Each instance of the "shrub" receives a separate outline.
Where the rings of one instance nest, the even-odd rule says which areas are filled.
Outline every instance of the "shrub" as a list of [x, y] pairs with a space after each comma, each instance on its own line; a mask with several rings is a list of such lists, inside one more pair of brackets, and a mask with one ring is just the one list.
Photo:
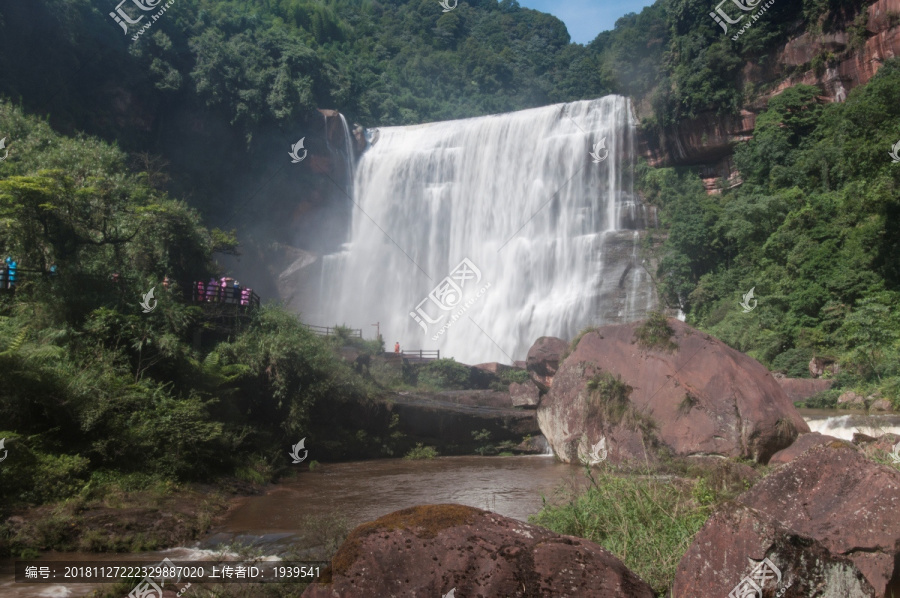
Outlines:
[[471, 433], [474, 441], [484, 443], [475, 449], [475, 452], [483, 456], [497, 452], [496, 449], [490, 442], [491, 434], [487, 429], [483, 429], [480, 431], [472, 431]]
[[438, 456], [438, 453], [434, 447], [429, 446], [425, 446], [421, 443], [417, 443], [415, 447], [411, 449], [405, 456], [405, 459], [413, 460], [432, 459]]
[[655, 348], [667, 351], [677, 351], [678, 345], [670, 340], [675, 331], [669, 326], [666, 316], [661, 312], [651, 312], [648, 317], [635, 331], [635, 337], [637, 342], [641, 347], [649, 349]]
[[246, 465], [236, 467], [235, 475], [238, 479], [255, 484], [265, 484], [271, 481], [274, 477], [274, 468], [263, 457], [257, 456], [249, 460]]
[[795, 406], [799, 408], [826, 409], [835, 409], [837, 406], [837, 401], [840, 395], [844, 391], [841, 389], [830, 389], [816, 394], [803, 401], [796, 402]]
[[804, 349], [794, 348], [786, 351], [776, 356], [772, 363], [772, 370], [783, 373], [787, 376], [796, 378], [809, 377], [809, 363], [812, 356], [812, 352]]
[[468, 366], [456, 362], [452, 357], [448, 359], [438, 359], [430, 362], [419, 370], [418, 382], [423, 385], [434, 387], [440, 389], [468, 389], [471, 384], [471, 372]]

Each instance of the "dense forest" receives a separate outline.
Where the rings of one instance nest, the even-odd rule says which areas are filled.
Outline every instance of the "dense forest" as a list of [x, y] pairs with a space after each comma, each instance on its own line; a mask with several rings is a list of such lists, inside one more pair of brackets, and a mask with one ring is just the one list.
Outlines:
[[[278, 307], [264, 308], [245, 330], [200, 351], [192, 342], [200, 314], [176, 298], [195, 281], [218, 273], [214, 255], [238, 251], [234, 233], [221, 231], [239, 200], [234, 181], [255, 180], [271, 154], [266, 142], [317, 108], [334, 108], [368, 127], [466, 117], [619, 93], [651, 108], [642, 126], [651, 134], [705, 112], [733, 115], [755, 91], [741, 84], [740, 71], [749, 62], [760, 64], [792, 34], [847, 29], [854, 45], [864, 39], [857, 0], [776, 2], [766, 19], [733, 42], [710, 20], [708, 3], [695, 0], [661, 0], [584, 45], [572, 44], [561, 21], [508, 0], [463, 0], [447, 14], [435, 0], [178, 0], [152, 29], [135, 41], [108, 17], [110, 6], [91, 0], [37, 0], [0, 6], [0, 134], [13, 141], [10, 158], [0, 164], [0, 251], [52, 276], [37, 275], [14, 296], [0, 298], [0, 434], [29, 452], [26, 466], [0, 469], [0, 495], [38, 502], [63, 498], [114, 478], [136, 487], [147, 477], [187, 479], [237, 473], [251, 480], [270, 480], [276, 467], [264, 456], [310, 432], [311, 412], [335, 459], [357, 454], [358, 432], [338, 426], [336, 404], [364, 402], [379, 391], [335, 356], [332, 347]], [[886, 156], [900, 132], [900, 66], [893, 62], [841, 104], [824, 105], [813, 87], [795, 87], [775, 97], [759, 117], [753, 139], [736, 147], [735, 161], [744, 185], [716, 196], [706, 194], [694, 169], [639, 167], [640, 190], [661, 211], [664, 233], [658, 277], [668, 308], [684, 310], [690, 322], [787, 375], [804, 376], [811, 356], [828, 356], [842, 365], [835, 390], [819, 402], [830, 405], [842, 388], [881, 393], [900, 408], [900, 192], [900, 168]], [[152, 317], [142, 317], [132, 299], [166, 275], [174, 282]], [[762, 307], [748, 315], [733, 310], [739, 295], [755, 286]], [[386, 455], [402, 449], [387, 424], [378, 444]]]
[[[854, 90], [844, 103], [823, 105], [814, 86], [796, 86], [773, 98], [758, 119], [752, 140], [737, 147], [734, 160], [744, 180], [743, 185], [719, 195], [708, 195], [696, 175], [689, 170], [640, 168], [641, 186], [649, 200], [662, 208], [667, 233], [659, 271], [668, 303], [687, 311], [689, 321], [788, 376], [807, 377], [812, 356], [837, 361], [840, 370], [833, 390], [809, 403], [832, 407], [840, 393], [853, 387], [866, 395], [879, 394], [900, 406], [900, 263], [900, 168], [888, 155], [900, 130], [900, 108], [896, 101], [900, 87], [900, 62], [888, 62], [866, 86]], [[754, 287], [763, 307], [748, 314], [734, 308], [742, 294]]]
[[[739, 88], [739, 72], [747, 61], [763, 60], [768, 51], [804, 29], [826, 31], [847, 26], [862, 2], [809, 0], [799, 3], [775, 3], [766, 19], [734, 43], [709, 21], [707, 4], [695, 0], [662, 2], [620, 19], [613, 31], [603, 32], [588, 46], [571, 43], [564, 24], [553, 16], [520, 7], [515, 0], [463, 0], [455, 10], [444, 13], [434, 0], [331, 0], [315, 2], [302, 0], [181, 0], [165, 17], [167, 23], [134, 42], [129, 34], [124, 35], [102, 8], [87, 0], [43, 0], [6, 9], [3, 20], [3, 51], [0, 64], [3, 92], [61, 123], [83, 129], [86, 124], [124, 142], [133, 131], [90, 110], [121, 86], [140, 96], [144, 110], [161, 111], [174, 106], [213, 111], [249, 139], [267, 125], [289, 124], [314, 107], [332, 107], [367, 126], [415, 123], [481, 115], [617, 93], [652, 99], [658, 119], [664, 124], [708, 110], [737, 111], [747, 90]], [[857, 23], [852, 44], [865, 41]], [[57, 91], [48, 94], [45, 85], [49, 80]], [[146, 144], [151, 138], [128, 140]]]
[[[202, 479], [225, 473], [256, 481], [270, 480], [277, 467], [260, 455], [277, 453], [295, 437], [321, 435], [321, 454], [338, 459], [360, 451], [348, 421], [340, 422], [338, 406], [349, 401], [364, 405], [374, 389], [333, 354], [330, 345], [339, 340], [316, 337], [292, 315], [275, 306], [261, 310], [250, 324], [218, 337], [197, 308], [183, 298], [191, 283], [217, 272], [212, 254], [235, 250], [232, 236], [203, 226], [195, 210], [151, 187], [146, 173], [131, 173], [125, 153], [97, 139], [61, 137], [45, 123], [6, 103], [0, 105], [0, 121], [16, 138], [17, 159], [4, 162], [0, 191], [0, 245], [21, 264], [16, 292], [0, 296], [0, 420], [0, 437], [21, 456], [0, 470], [0, 498], [40, 502], [62, 498], [85, 489], [102, 493], [110, 475], [122, 486], [139, 488], [159, 479]], [[134, 300], [155, 285], [158, 301], [148, 316]], [[214, 341], [199, 348], [191, 341], [199, 331]], [[171, 281], [165, 290], [159, 282], [165, 276]]]

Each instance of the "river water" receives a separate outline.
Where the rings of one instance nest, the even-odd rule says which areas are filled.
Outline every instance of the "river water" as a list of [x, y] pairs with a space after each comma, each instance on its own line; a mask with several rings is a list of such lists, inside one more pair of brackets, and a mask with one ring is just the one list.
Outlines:
[[[214, 554], [217, 547], [235, 542], [253, 545], [267, 554], [276, 554], [289, 543], [303, 543], [301, 531], [313, 519], [320, 519], [337, 514], [345, 518], [350, 528], [397, 510], [423, 504], [457, 503], [488, 510], [523, 521], [540, 510], [543, 496], [551, 501], [558, 488], [582, 486], [586, 483], [580, 467], [557, 462], [548, 456], [495, 457], [462, 456], [413, 461], [398, 459], [330, 464], [324, 466], [322, 473], [305, 472], [276, 486], [264, 495], [242, 498], [238, 507], [232, 510], [224, 521], [194, 547], [128, 555], [104, 555], [81, 553], [44, 555], [43, 560], [139, 560], [154, 564], [165, 558], [172, 560], [203, 559]], [[4, 598], [71, 598], [89, 595], [94, 588], [85, 585], [29, 585], [13, 583], [12, 561], [0, 561], [0, 595]]]
[[811, 431], [832, 436], [846, 440], [852, 440], [853, 435], [857, 432], [871, 436], [876, 437], [886, 433], [900, 434], [900, 415], [894, 414], [872, 416], [863, 411], [854, 411], [819, 409], [799, 409], [801, 414], [809, 425]]
[[[278, 554], [290, 545], [303, 547], [310, 521], [323, 520], [335, 515], [344, 518], [349, 528], [400, 509], [423, 504], [457, 503], [488, 510], [523, 521], [540, 510], [544, 497], [551, 501], [557, 498], [560, 490], [582, 488], [587, 484], [579, 466], [559, 463], [548, 456], [498, 457], [461, 456], [419, 461], [396, 459], [330, 464], [325, 465], [320, 473], [304, 472], [273, 487], [265, 495], [241, 498], [223, 521], [194, 546], [147, 553], [116, 555], [73, 553], [43, 555], [42, 560], [139, 560], [157, 564], [161, 559], [186, 560], [210, 558], [234, 543], [253, 546], [264, 554]], [[888, 432], [900, 433], [900, 415], [869, 416], [862, 413], [828, 410], [800, 410], [812, 430], [849, 440], [855, 431], [875, 436]], [[0, 561], [0, 595], [4, 598], [74, 598], [89, 595], [93, 588], [85, 585], [36, 585], [14, 584], [11, 560]]]

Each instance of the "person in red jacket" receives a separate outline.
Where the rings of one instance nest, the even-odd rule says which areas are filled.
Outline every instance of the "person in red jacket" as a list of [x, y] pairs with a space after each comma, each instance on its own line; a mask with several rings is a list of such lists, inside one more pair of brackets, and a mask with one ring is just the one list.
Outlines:
[[396, 354], [400, 354], [400, 345], [398, 340], [395, 344], [394, 349], [394, 353]]

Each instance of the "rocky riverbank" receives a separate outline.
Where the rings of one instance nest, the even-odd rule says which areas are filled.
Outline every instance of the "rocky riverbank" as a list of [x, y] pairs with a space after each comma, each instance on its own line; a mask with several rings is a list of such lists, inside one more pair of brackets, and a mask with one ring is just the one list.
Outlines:
[[177, 485], [165, 484], [152, 488], [131, 491], [108, 489], [99, 497], [81, 498], [15, 510], [0, 526], [0, 557], [33, 558], [42, 552], [140, 552], [188, 544], [202, 536], [237, 504], [234, 499], [260, 493], [263, 487], [228, 478], [215, 485]]
[[[589, 329], [571, 343], [546, 337], [534, 344], [527, 360], [540, 426], [560, 460], [586, 464], [591, 487], [561, 503], [548, 505], [535, 520], [561, 534], [512, 522], [486, 512], [453, 505], [431, 505], [400, 511], [358, 527], [337, 553], [325, 584], [309, 587], [306, 598], [394, 595], [398, 596], [443, 595], [453, 589], [453, 596], [651, 596], [720, 598], [727, 595], [802, 598], [888, 597], [900, 593], [900, 468], [896, 451], [900, 438], [890, 433], [877, 438], [857, 434], [851, 442], [811, 432], [783, 387], [761, 364], [681, 322], [653, 316], [648, 322]], [[808, 391], [797, 384], [789, 390], [797, 397]]]

